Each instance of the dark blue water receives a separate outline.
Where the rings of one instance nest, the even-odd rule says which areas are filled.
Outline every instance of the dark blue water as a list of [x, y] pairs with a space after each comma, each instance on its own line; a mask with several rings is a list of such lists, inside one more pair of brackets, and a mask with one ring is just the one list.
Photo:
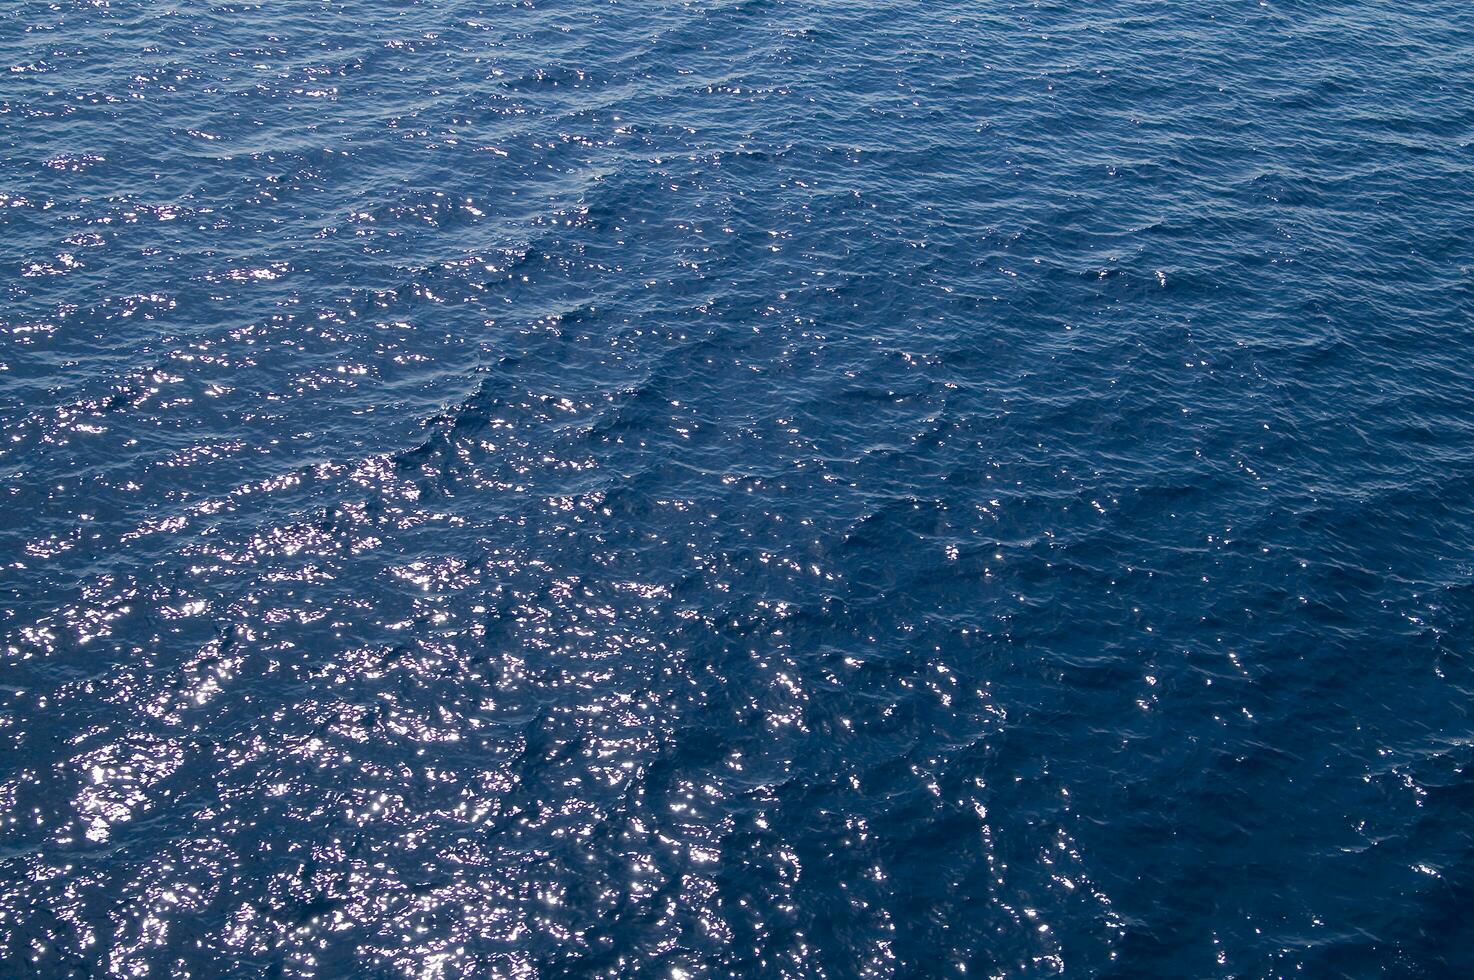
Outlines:
[[0, 975], [59, 977], [1333, 977], [1469, 975], [1474, 960], [1474, 11], [1457, 1], [1037, 3], [555, 0], [243, 3], [9, 0], [0, 24]]

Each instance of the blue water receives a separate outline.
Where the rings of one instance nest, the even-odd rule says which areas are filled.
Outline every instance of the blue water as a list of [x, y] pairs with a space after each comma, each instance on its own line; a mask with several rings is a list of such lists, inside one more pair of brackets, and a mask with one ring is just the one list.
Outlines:
[[0, 24], [0, 975], [56, 977], [1336, 977], [1469, 975], [1474, 965], [1474, 8], [1453, 1], [1032, 3], [840, 0], [231, 3], [9, 0]]

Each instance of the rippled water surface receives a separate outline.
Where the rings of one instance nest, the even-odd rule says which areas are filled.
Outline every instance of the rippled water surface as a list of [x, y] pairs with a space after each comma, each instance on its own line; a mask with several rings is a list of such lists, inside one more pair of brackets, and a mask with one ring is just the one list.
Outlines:
[[1474, 959], [1474, 12], [1454, 1], [1034, 3], [842, 0], [455, 0], [244, 3], [8, 0], [0, 25], [0, 975], [55, 977], [1278, 977], [1469, 975]]

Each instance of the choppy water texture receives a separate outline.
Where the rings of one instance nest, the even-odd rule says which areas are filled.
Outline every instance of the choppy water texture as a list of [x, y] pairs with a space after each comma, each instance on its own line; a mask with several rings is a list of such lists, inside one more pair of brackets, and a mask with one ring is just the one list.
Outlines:
[[1474, 360], [1474, 13], [1452, 0], [1341, 3], [617, 2], [10, 2], [0, 12], [0, 589], [0, 974], [53, 977], [394, 977], [1453, 976], [1474, 970]]

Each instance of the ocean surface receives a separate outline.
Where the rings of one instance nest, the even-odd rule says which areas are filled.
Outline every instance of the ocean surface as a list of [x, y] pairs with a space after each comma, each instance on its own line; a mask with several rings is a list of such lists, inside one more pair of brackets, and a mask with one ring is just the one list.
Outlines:
[[1474, 7], [1452, 0], [1028, 3], [921, 0], [372, 0], [248, 3], [8, 0], [0, 25], [0, 976], [374, 978], [1454, 977], [1474, 972]]

